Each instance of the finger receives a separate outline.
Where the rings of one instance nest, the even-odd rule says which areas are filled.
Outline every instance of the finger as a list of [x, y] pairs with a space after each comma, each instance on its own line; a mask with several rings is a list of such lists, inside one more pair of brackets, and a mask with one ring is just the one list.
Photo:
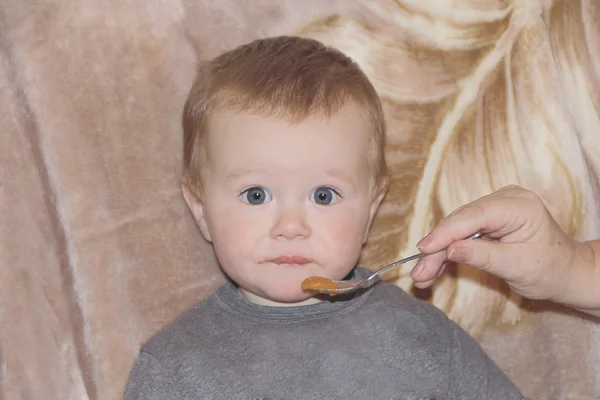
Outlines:
[[423, 282], [416, 282], [415, 281], [414, 286], [420, 289], [424, 289], [429, 287], [433, 285], [437, 279], [438, 278], [436, 278]]
[[441, 268], [436, 275], [432, 278], [425, 281], [419, 282], [415, 282], [414, 286], [415, 285], [418, 288], [423, 289], [432, 286], [436, 281], [444, 272], [446, 268], [447, 263], [444, 263]]
[[[502, 235], [507, 234], [519, 228], [519, 224], [512, 223], [517, 219], [515, 215], [523, 212], [509, 204], [507, 207], [506, 192], [501, 192], [481, 198], [458, 209], [440, 222], [427, 236], [417, 243], [419, 250], [424, 253], [429, 254], [445, 249], [452, 243], [465, 238], [479, 231], [496, 238], [495, 232], [502, 231]], [[507, 223], [511, 226], [507, 228]]]
[[454, 262], [467, 264], [497, 276], [505, 280], [514, 281], [522, 278], [522, 268], [518, 268], [522, 263], [523, 254], [522, 245], [513, 243], [501, 243], [496, 241], [474, 240], [463, 240], [451, 244], [447, 251], [447, 259]]
[[445, 252], [440, 252], [429, 256], [423, 257], [415, 266], [411, 272], [411, 278], [416, 282], [423, 282], [428, 281], [434, 278], [439, 275], [440, 271], [443, 267], [443, 264], [446, 260], [446, 256]]
[[440, 251], [448, 247], [452, 243], [458, 240], [462, 240], [471, 235], [479, 231], [489, 230], [489, 225], [486, 214], [491, 213], [486, 208], [489, 202], [485, 199], [481, 199], [472, 203], [466, 205], [458, 209], [452, 214], [440, 222], [427, 236], [417, 243], [417, 248], [422, 252], [428, 254]]

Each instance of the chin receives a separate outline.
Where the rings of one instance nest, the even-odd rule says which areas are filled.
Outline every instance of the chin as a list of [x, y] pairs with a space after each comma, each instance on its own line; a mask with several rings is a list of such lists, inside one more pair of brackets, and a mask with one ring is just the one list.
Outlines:
[[306, 268], [298, 267], [290, 267], [278, 266], [269, 272], [268, 276], [262, 279], [251, 283], [257, 291], [261, 293], [261, 297], [269, 299], [276, 302], [289, 303], [299, 302], [312, 297], [312, 294], [302, 290], [301, 286], [303, 281], [310, 276], [323, 274]]
[[295, 288], [288, 287], [287, 289], [282, 287], [272, 290], [266, 290], [263, 296], [269, 300], [281, 303], [294, 303], [301, 302], [308, 299], [312, 297], [312, 294], [305, 292], [301, 290], [300, 285], [297, 286], [299, 287]]

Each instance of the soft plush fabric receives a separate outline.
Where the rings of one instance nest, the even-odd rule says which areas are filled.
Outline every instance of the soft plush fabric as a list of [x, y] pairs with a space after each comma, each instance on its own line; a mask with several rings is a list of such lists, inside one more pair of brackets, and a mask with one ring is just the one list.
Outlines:
[[[254, 38], [283, 34], [297, 34], [317, 38], [346, 52], [360, 63], [383, 98], [389, 126], [388, 158], [391, 172], [391, 189], [378, 216], [361, 263], [371, 269], [415, 251], [415, 243], [444, 215], [466, 202], [509, 183], [518, 183], [540, 194], [564, 229], [579, 239], [600, 238], [600, 4], [595, 0], [478, 0], [322, 1], [94, 0], [4, 0], [0, 5], [0, 344], [0, 385], [6, 399], [119, 399], [140, 344], [186, 308], [209, 295], [223, 279], [209, 246], [203, 241], [182, 200], [178, 187], [181, 153], [180, 113], [198, 62]], [[576, 313], [543, 303], [522, 301], [498, 280], [462, 265], [451, 269], [431, 291], [413, 291], [407, 275], [410, 264], [388, 279], [441, 309], [476, 338], [526, 396], [537, 399], [599, 398], [600, 394], [599, 324]]]

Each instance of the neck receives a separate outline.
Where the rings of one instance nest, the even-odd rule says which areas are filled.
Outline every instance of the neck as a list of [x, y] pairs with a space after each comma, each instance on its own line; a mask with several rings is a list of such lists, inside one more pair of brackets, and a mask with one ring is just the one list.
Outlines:
[[297, 302], [292, 302], [288, 303], [282, 302], [278, 302], [268, 299], [262, 297], [248, 291], [240, 288], [238, 290], [241, 296], [248, 301], [255, 304], [264, 306], [275, 307], [293, 307], [310, 305], [319, 303], [323, 300], [313, 297], [310, 297], [304, 300]]

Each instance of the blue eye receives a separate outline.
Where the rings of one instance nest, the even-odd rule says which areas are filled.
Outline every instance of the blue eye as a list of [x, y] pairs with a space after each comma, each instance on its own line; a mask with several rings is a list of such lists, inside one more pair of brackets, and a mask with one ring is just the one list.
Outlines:
[[243, 191], [240, 197], [243, 201], [252, 205], [258, 205], [266, 203], [271, 201], [271, 196], [268, 191], [263, 188], [259, 187], [253, 187]]
[[317, 204], [322, 205], [329, 205], [339, 200], [340, 196], [336, 191], [328, 187], [320, 187], [315, 189], [311, 195], [311, 200]]

